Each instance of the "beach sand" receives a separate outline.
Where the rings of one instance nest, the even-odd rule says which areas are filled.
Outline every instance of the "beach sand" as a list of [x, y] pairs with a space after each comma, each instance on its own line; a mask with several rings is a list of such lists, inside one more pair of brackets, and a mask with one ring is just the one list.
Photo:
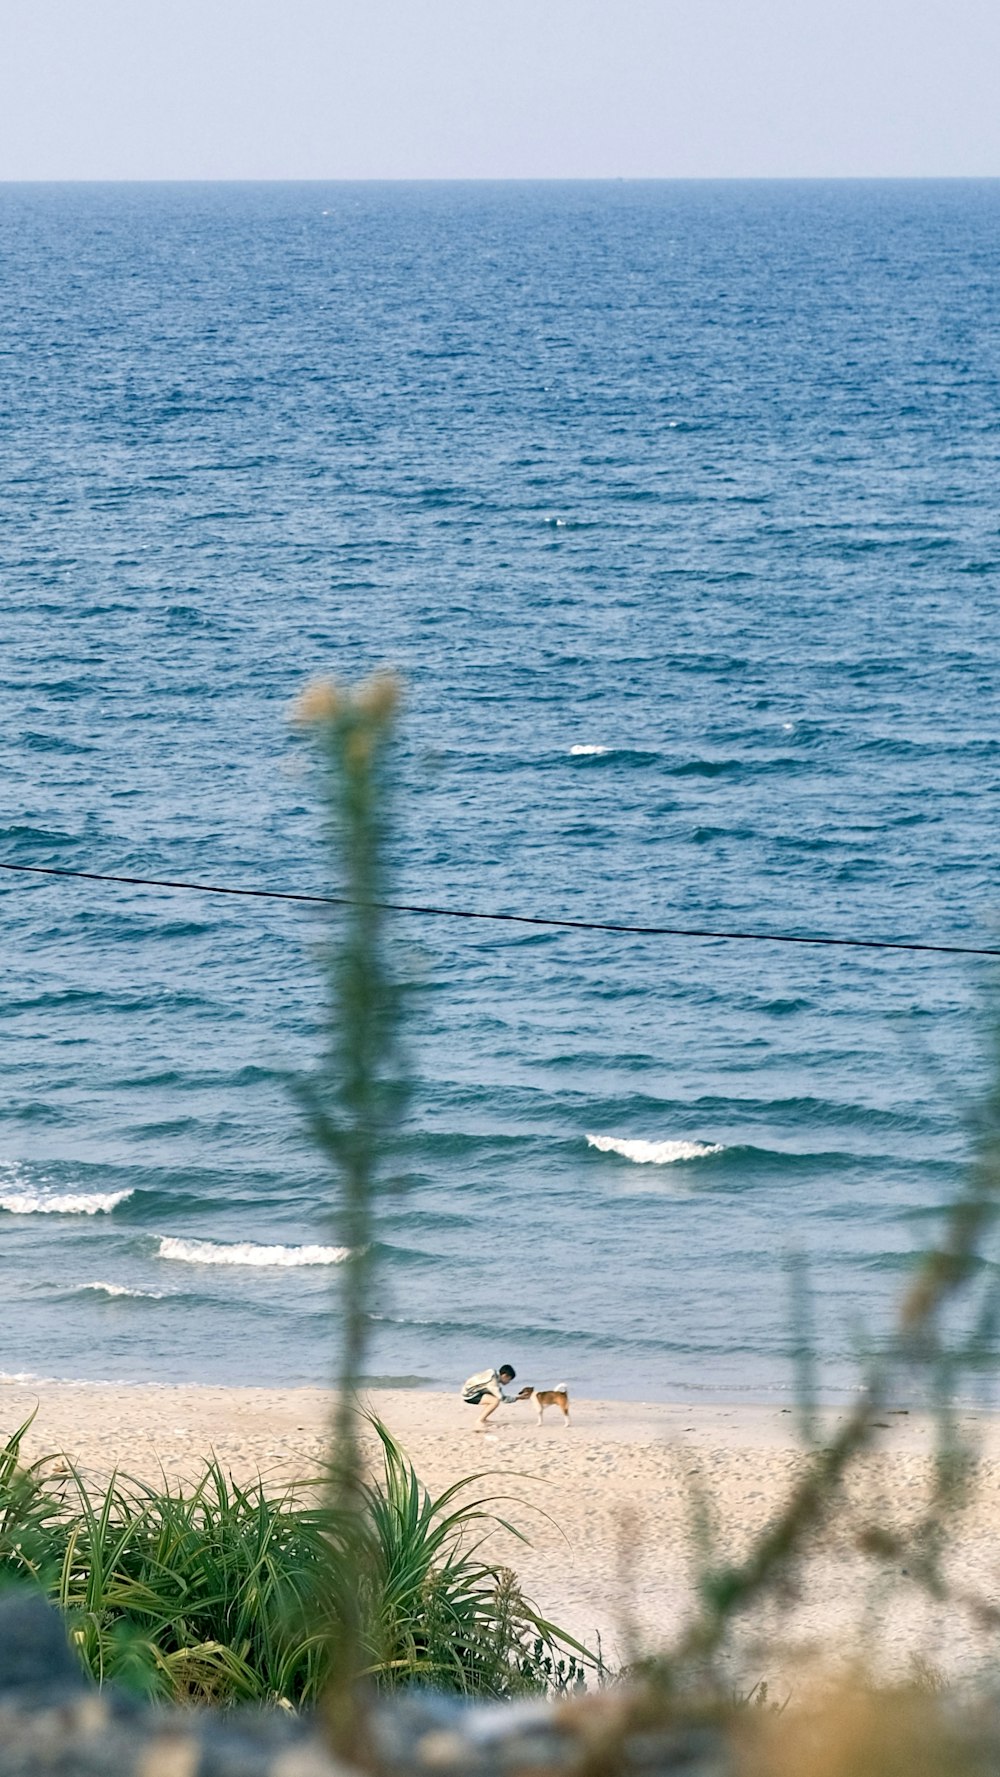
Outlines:
[[[491, 1471], [474, 1494], [498, 1496], [496, 1508], [530, 1538], [526, 1546], [499, 1528], [488, 1538], [489, 1553], [513, 1567], [539, 1610], [615, 1663], [671, 1642], [693, 1607], [692, 1488], [703, 1487], [712, 1501], [719, 1550], [736, 1559], [785, 1497], [803, 1458], [791, 1411], [774, 1407], [574, 1401], [570, 1429], [551, 1413], [541, 1428], [525, 1403], [500, 1409], [494, 1439], [473, 1434], [474, 1412], [453, 1395], [385, 1389], [365, 1398], [402, 1444], [432, 1493], [477, 1470]], [[883, 1564], [877, 1584], [854, 1539], [861, 1521], [897, 1527], [919, 1516], [929, 1477], [930, 1428], [920, 1416], [886, 1415], [887, 1420], [850, 1489], [850, 1519], [832, 1528], [813, 1551], [800, 1594], [781, 1613], [773, 1604], [755, 1612], [741, 1631], [733, 1668], [735, 1681], [780, 1683], [803, 1659], [855, 1650], [881, 1677], [905, 1674], [917, 1660], [946, 1675], [970, 1671], [983, 1651], [969, 1622], [952, 1608], [930, 1607], [907, 1573], [905, 1556]], [[320, 1390], [8, 1382], [0, 1385], [0, 1434], [6, 1436], [38, 1406], [24, 1446], [25, 1460], [64, 1451], [88, 1478], [100, 1479], [117, 1467], [139, 1478], [190, 1477], [212, 1449], [238, 1480], [262, 1473], [273, 1482], [313, 1477], [321, 1471], [332, 1398]], [[979, 1440], [981, 1456], [974, 1493], [956, 1524], [948, 1572], [957, 1587], [975, 1589], [1000, 1605], [1000, 1422], [986, 1414], [967, 1414], [960, 1423]], [[841, 1416], [832, 1410], [824, 1416], [828, 1431]]]

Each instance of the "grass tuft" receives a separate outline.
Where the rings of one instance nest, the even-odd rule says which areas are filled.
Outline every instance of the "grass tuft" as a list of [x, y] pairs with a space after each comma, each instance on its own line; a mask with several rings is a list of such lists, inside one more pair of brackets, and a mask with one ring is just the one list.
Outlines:
[[213, 1456], [194, 1486], [152, 1486], [116, 1474], [104, 1490], [93, 1490], [75, 1468], [54, 1483], [40, 1462], [24, 1468], [19, 1457], [29, 1420], [0, 1448], [0, 1583], [33, 1582], [60, 1606], [83, 1664], [99, 1683], [114, 1681], [146, 1696], [192, 1703], [268, 1702], [296, 1709], [320, 1699], [329, 1683], [336, 1612], [349, 1591], [357, 1614], [364, 1676], [385, 1690], [415, 1683], [491, 1699], [575, 1687], [593, 1662], [585, 1649], [537, 1615], [509, 1571], [481, 1557], [481, 1535], [497, 1522], [484, 1499], [461, 1499], [471, 1482], [457, 1484], [433, 1500], [387, 1429], [375, 1421], [382, 1473], [362, 1483], [367, 1554], [359, 1593], [355, 1521], [347, 1533], [335, 1507], [310, 1500], [302, 1487], [270, 1491], [262, 1480], [240, 1487]]

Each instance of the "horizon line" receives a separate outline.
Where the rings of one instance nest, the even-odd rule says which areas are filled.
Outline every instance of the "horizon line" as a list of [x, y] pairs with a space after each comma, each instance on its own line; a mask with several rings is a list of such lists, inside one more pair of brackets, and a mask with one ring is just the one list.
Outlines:
[[457, 185], [532, 184], [542, 185], [645, 184], [915, 184], [1000, 183], [1000, 171], [988, 173], [919, 173], [631, 174], [558, 174], [350, 175], [340, 174], [280, 175], [88, 175], [11, 177], [0, 175], [0, 187], [48, 186], [245, 185]]

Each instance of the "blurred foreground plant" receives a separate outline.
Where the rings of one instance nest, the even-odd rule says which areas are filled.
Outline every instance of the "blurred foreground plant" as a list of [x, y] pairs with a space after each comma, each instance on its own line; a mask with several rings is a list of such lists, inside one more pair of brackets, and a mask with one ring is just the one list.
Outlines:
[[341, 932], [327, 953], [330, 1000], [326, 1066], [306, 1088], [305, 1099], [315, 1139], [334, 1169], [338, 1190], [334, 1224], [346, 1254], [341, 1277], [340, 1358], [331, 1459], [331, 1509], [338, 1515], [340, 1540], [348, 1558], [339, 1579], [347, 1582], [332, 1620], [333, 1656], [327, 1704], [334, 1744], [345, 1755], [359, 1756], [362, 1734], [358, 1682], [364, 1670], [360, 1601], [372, 1583], [359, 1433], [357, 1391], [365, 1370], [375, 1283], [378, 1202], [386, 1182], [381, 1169], [391, 1136], [395, 1134], [406, 1098], [399, 1053], [399, 994], [386, 954], [384, 906], [391, 807], [390, 750], [402, 689], [395, 675], [381, 672], [353, 691], [323, 680], [306, 687], [294, 710], [296, 722], [313, 733], [320, 751], [330, 839], [344, 902]]
[[72, 1467], [59, 1479], [46, 1476], [47, 1462], [20, 1465], [25, 1424], [0, 1449], [0, 1584], [31, 1580], [64, 1610], [79, 1657], [98, 1682], [117, 1681], [143, 1694], [181, 1702], [269, 1702], [296, 1709], [324, 1697], [340, 1647], [335, 1617], [345, 1595], [355, 1599], [354, 1631], [360, 1676], [382, 1689], [417, 1683], [480, 1696], [499, 1697], [570, 1686], [582, 1672], [585, 1652], [545, 1621], [523, 1597], [511, 1572], [479, 1557], [474, 1539], [495, 1522], [487, 1499], [462, 1497], [478, 1476], [432, 1500], [386, 1429], [374, 1421], [382, 1473], [360, 1482], [361, 1564], [356, 1529], [333, 1504], [315, 1500], [316, 1487], [270, 1489], [261, 1481], [242, 1488], [213, 1457], [194, 1486], [151, 1486], [120, 1476], [96, 1490]]
[[307, 688], [296, 708], [296, 720], [313, 732], [320, 749], [330, 833], [344, 905], [342, 932], [329, 951], [329, 1046], [325, 1070], [307, 1087], [306, 1102], [315, 1138], [334, 1168], [338, 1186], [336, 1233], [347, 1254], [341, 1270], [341, 1345], [327, 1524], [338, 1555], [328, 1575], [331, 1652], [327, 1707], [334, 1745], [355, 1760], [365, 1757], [362, 1681], [375, 1676], [494, 1695], [574, 1684], [591, 1658], [581, 1646], [541, 1618], [526, 1604], [513, 1574], [480, 1558], [468, 1535], [492, 1517], [482, 1500], [460, 1505], [459, 1494], [482, 1476], [461, 1482], [433, 1502], [384, 1428], [376, 1424], [385, 1476], [377, 1488], [364, 1479], [357, 1392], [365, 1370], [375, 1289], [379, 1204], [393, 1184], [384, 1169], [407, 1098], [400, 1048], [400, 994], [387, 954], [385, 923], [391, 808], [391, 748], [401, 689], [396, 677], [380, 673], [352, 692], [322, 681]]
[[[982, 1245], [1000, 1210], [1000, 1039], [995, 1043], [992, 1082], [975, 1121], [972, 1155], [963, 1190], [945, 1212], [942, 1239], [919, 1263], [902, 1297], [893, 1329], [882, 1350], [867, 1363], [860, 1398], [831, 1438], [818, 1438], [812, 1402], [801, 1402], [800, 1421], [806, 1444], [803, 1469], [783, 1504], [738, 1563], [704, 1556], [698, 1579], [699, 1608], [692, 1623], [674, 1646], [636, 1665], [635, 1674], [645, 1680], [624, 1713], [631, 1723], [683, 1705], [685, 1697], [725, 1698], [725, 1683], [715, 1664], [743, 1613], [764, 1597], [794, 1598], [794, 1575], [807, 1558], [810, 1542], [839, 1509], [847, 1474], [869, 1448], [898, 1389], [922, 1387], [933, 1409], [936, 1431], [932, 1486], [925, 1510], [906, 1531], [868, 1522], [855, 1534], [854, 1547], [877, 1563], [888, 1563], [939, 1601], [948, 1601], [986, 1631], [1000, 1628], [1000, 1611], [986, 1595], [953, 1588], [942, 1567], [949, 1531], [975, 1468], [975, 1452], [959, 1435], [953, 1405], [955, 1382], [994, 1361], [1000, 1290], [995, 1271], [984, 1263]], [[877, 1705], [872, 1692], [857, 1707], [866, 1722]], [[709, 1500], [695, 1500], [702, 1522], [712, 1518]], [[891, 1692], [896, 1708], [903, 1693]], [[813, 1369], [807, 1354], [803, 1375]]]
[[778, 1718], [760, 1714], [735, 1725], [739, 1777], [990, 1777], [997, 1767], [998, 1741], [996, 1727], [985, 1710], [972, 1704], [960, 1712], [944, 1708], [940, 1697], [920, 1686], [899, 1686], [877, 1690], [855, 1681], [843, 1681]]

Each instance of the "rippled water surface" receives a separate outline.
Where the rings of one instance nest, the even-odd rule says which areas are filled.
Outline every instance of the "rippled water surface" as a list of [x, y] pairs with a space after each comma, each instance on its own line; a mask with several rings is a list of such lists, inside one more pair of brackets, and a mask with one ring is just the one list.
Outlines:
[[[307, 675], [398, 662], [410, 683], [400, 789], [397, 889], [412, 900], [616, 921], [997, 943], [1000, 650], [1000, 184], [591, 185], [0, 188], [0, 861], [316, 890], [328, 885], [311, 781], [286, 708]], [[859, 1329], [877, 1334], [906, 1267], [961, 1173], [966, 1102], [982, 1075], [982, 965], [943, 958], [514, 929], [414, 919], [397, 924], [406, 969], [420, 984], [412, 1049], [418, 1086], [401, 1156], [411, 1188], [385, 1212], [377, 1373], [443, 1384], [504, 1358], [537, 1383], [648, 1399], [701, 1389], [764, 1394], [789, 1384], [788, 1252], [808, 1255], [830, 1390], [848, 1385]], [[287, 1078], [320, 1050], [319, 919], [297, 907], [0, 875], [3, 946], [0, 1214], [1, 1371], [95, 1377], [305, 1381], [328, 1374], [337, 1251], [323, 1169], [306, 1142]]]

